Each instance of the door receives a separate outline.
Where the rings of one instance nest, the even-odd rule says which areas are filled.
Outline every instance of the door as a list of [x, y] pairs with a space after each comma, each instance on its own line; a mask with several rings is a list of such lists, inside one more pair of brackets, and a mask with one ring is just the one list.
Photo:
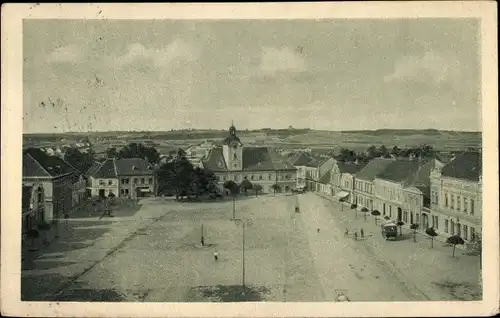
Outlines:
[[400, 221], [402, 220], [402, 209], [398, 207], [397, 210], [397, 220]]
[[104, 198], [105, 196], [105, 190], [103, 189], [99, 189], [99, 197]]

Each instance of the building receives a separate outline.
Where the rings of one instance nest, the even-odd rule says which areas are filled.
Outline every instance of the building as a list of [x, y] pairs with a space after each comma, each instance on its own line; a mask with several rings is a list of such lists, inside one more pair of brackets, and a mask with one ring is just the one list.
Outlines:
[[157, 182], [153, 167], [149, 164], [147, 160], [139, 158], [125, 158], [119, 159], [113, 158], [109, 158], [102, 162], [96, 162], [89, 170], [86, 174], [88, 178], [88, 190], [91, 196], [107, 197], [111, 195], [122, 197], [136, 198], [144, 196], [151, 195], [156, 193]]
[[194, 166], [197, 167], [201, 167], [202, 165], [202, 159], [206, 157], [209, 153], [211, 149], [215, 147], [215, 144], [209, 141], [205, 140], [205, 141], [199, 144], [188, 147], [185, 151], [186, 155], [186, 159]]
[[444, 236], [459, 235], [467, 242], [474, 240], [477, 233], [481, 233], [482, 223], [482, 157], [480, 152], [464, 152], [456, 157], [442, 168], [436, 167], [431, 174], [431, 214], [433, 218], [434, 229], [440, 234]]
[[370, 212], [377, 208], [374, 205], [374, 180], [390, 163], [394, 161], [393, 159], [378, 158], [374, 158], [356, 174], [354, 188], [354, 197], [353, 204], [355, 204], [360, 208], [366, 207]]
[[296, 170], [294, 166], [283, 157], [270, 148], [266, 147], [245, 147], [237, 135], [235, 125], [231, 125], [229, 129], [229, 134], [224, 140], [221, 146], [212, 148], [206, 158], [202, 160], [203, 168], [212, 171], [216, 176], [218, 183], [221, 188], [226, 181], [231, 180], [239, 184], [245, 179], [249, 180], [253, 184], [260, 184], [263, 188], [263, 192], [269, 193], [273, 192], [272, 185], [276, 183], [280, 185], [282, 189], [286, 191], [290, 190], [296, 186], [296, 179], [295, 181]]
[[297, 169], [296, 172], [296, 188], [298, 189], [302, 189], [306, 187], [306, 178], [307, 164], [311, 161], [311, 157], [303, 152], [301, 151], [293, 155], [289, 160], [289, 162]]
[[42, 186], [44, 195], [44, 212], [43, 221], [48, 222], [54, 219], [58, 219], [62, 217], [64, 213], [69, 213], [74, 206], [75, 201], [74, 196], [84, 199], [85, 191], [85, 181], [82, 177], [80, 172], [58, 156], [51, 156], [39, 149], [31, 148], [23, 151], [23, 171], [22, 182], [23, 186]]
[[437, 167], [442, 167], [442, 163], [435, 159], [415, 160], [400, 159], [392, 161], [383, 171], [376, 175], [374, 182], [374, 201], [375, 209], [379, 210], [382, 216], [387, 216], [393, 220], [398, 221], [402, 221], [408, 226], [415, 223], [423, 230], [429, 227], [430, 211], [430, 179], [431, 171]]
[[337, 197], [338, 199], [342, 199], [352, 204], [354, 203], [354, 193], [355, 177], [356, 173], [366, 166], [366, 163], [350, 162], [341, 162], [334, 160], [333, 166], [331, 172], [330, 182], [332, 186], [332, 195]]
[[44, 211], [45, 201], [44, 189], [42, 183], [35, 183], [28, 186], [22, 186], [22, 233], [24, 234], [30, 230], [34, 228], [39, 224], [45, 222], [45, 215]]

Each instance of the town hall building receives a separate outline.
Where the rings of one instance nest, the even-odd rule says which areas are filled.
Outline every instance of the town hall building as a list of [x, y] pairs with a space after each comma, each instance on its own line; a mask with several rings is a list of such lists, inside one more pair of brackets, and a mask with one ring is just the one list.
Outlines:
[[245, 147], [237, 135], [233, 124], [229, 129], [229, 134], [224, 140], [221, 146], [212, 148], [204, 160], [202, 160], [203, 168], [212, 171], [216, 177], [219, 185], [221, 188], [226, 181], [231, 180], [239, 184], [246, 179], [252, 183], [261, 185], [263, 192], [268, 193], [273, 192], [272, 184], [277, 184], [281, 186], [282, 191], [288, 191], [294, 188], [296, 183], [295, 177], [296, 173], [296, 169], [290, 162], [275, 151], [274, 149], [266, 147]]

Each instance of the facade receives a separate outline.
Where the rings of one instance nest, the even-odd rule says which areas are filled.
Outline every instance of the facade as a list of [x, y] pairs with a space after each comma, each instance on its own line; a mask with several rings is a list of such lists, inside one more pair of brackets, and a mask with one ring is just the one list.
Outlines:
[[302, 189], [306, 187], [306, 171], [308, 171], [307, 164], [312, 160], [310, 156], [305, 153], [301, 151], [290, 158], [289, 161], [297, 170], [296, 171], [296, 188], [298, 189]]
[[296, 168], [283, 157], [272, 149], [265, 147], [244, 147], [242, 143], [236, 134], [236, 129], [232, 124], [229, 130], [229, 134], [225, 139], [221, 147], [216, 147], [212, 148], [206, 158], [202, 160], [203, 168], [212, 171], [215, 175], [217, 179], [219, 187], [222, 189], [224, 182], [231, 180], [239, 184], [245, 179], [249, 180], [252, 184], [260, 184], [265, 192], [269, 193], [273, 192], [272, 185], [276, 183], [280, 185], [283, 190], [287, 191], [296, 187]]
[[325, 195], [332, 196], [333, 196], [333, 187], [331, 183], [331, 170], [326, 172], [322, 175], [318, 181], [319, 190], [317, 191]]
[[45, 198], [43, 185], [40, 183], [34, 183], [33, 185], [27, 186], [22, 186], [22, 233], [24, 234], [31, 229], [35, 228], [35, 226], [44, 222], [45, 220], [44, 205], [45, 207]]
[[374, 188], [375, 186], [374, 181], [377, 176], [383, 171], [384, 171], [389, 164], [395, 160], [392, 159], [378, 158], [374, 158], [356, 174], [354, 185], [354, 197], [353, 204], [355, 204], [360, 208], [364, 207], [371, 211], [377, 209], [374, 203], [374, 199], [375, 193]]
[[467, 242], [474, 240], [477, 234], [481, 233], [482, 223], [482, 157], [480, 152], [466, 152], [459, 155], [441, 169], [438, 167], [432, 171], [431, 178], [431, 214], [433, 217], [431, 222], [438, 233], [444, 236], [459, 235]]
[[44, 195], [44, 213], [43, 220], [46, 222], [61, 218], [64, 213], [69, 213], [74, 206], [74, 196], [83, 200], [85, 194], [84, 189], [81, 189], [81, 173], [61, 158], [57, 156], [51, 156], [39, 149], [30, 148], [23, 151], [23, 175], [22, 182], [23, 186], [42, 186]]
[[109, 158], [101, 163], [96, 163], [91, 167], [87, 173], [88, 181], [88, 190], [91, 196], [107, 197], [113, 195], [120, 197], [136, 198], [148, 195], [155, 194], [157, 185], [156, 178], [153, 167], [144, 159], [136, 158], [125, 158], [123, 159]]
[[429, 227], [430, 211], [430, 175], [432, 170], [443, 165], [435, 159], [419, 160], [411, 160], [399, 159], [392, 162], [381, 172], [376, 177], [374, 181], [374, 191], [375, 189], [374, 201], [375, 209], [379, 210], [382, 216], [386, 216], [395, 221], [402, 221], [408, 226], [414, 223], [418, 224], [420, 230], [424, 230]]
[[355, 163], [357, 162], [347, 163], [341, 162], [334, 160], [333, 166], [331, 172], [330, 182], [332, 186], [332, 195], [337, 197], [338, 199], [342, 199], [352, 204], [354, 203], [354, 196], [355, 174], [363, 168], [367, 163]]

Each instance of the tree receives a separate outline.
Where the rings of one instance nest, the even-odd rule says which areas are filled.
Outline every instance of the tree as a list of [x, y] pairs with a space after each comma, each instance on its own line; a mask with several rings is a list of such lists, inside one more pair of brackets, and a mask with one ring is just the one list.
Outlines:
[[386, 220], [390, 220], [390, 217], [389, 216], [385, 216], [384, 219]]
[[394, 146], [392, 149], [391, 154], [395, 156], [395, 157], [399, 157], [401, 154], [401, 150], [398, 146]]
[[230, 180], [224, 182], [223, 187], [231, 192], [231, 195], [236, 196], [238, 191], [238, 186], [234, 181]]
[[431, 228], [427, 228], [425, 232], [426, 232], [426, 233], [431, 239], [431, 248], [433, 248], [433, 243], [434, 237], [438, 236], [438, 235], [434, 229], [435, 228], [429, 227]]
[[252, 189], [253, 188], [253, 184], [247, 179], [246, 178], [241, 182], [240, 187], [240, 188], [244, 190], [245, 196], [247, 196], [247, 191]]
[[117, 153], [117, 158], [139, 158], [146, 159], [151, 164], [157, 164], [160, 159], [160, 155], [157, 150], [153, 147], [149, 147], [145, 146], [141, 143], [131, 143], [123, 148]]
[[94, 162], [94, 154], [91, 150], [86, 153], [82, 152], [76, 147], [71, 147], [65, 152], [64, 156], [64, 160], [82, 173], [86, 172], [93, 166]]
[[385, 158], [390, 157], [390, 154], [388, 150], [385, 145], [381, 145], [378, 150], [380, 155], [381, 156]]
[[372, 159], [380, 156], [380, 153], [376, 146], [372, 145], [367, 149], [367, 151], [366, 152], [369, 159]]
[[449, 237], [448, 237], [446, 241], [447, 244], [452, 244], [453, 246], [453, 257], [455, 257], [455, 249], [456, 245], [462, 245], [465, 243], [463, 239], [458, 235], [453, 235]]
[[278, 184], [276, 183], [272, 185], [273, 193], [274, 195], [281, 190], [281, 186]]
[[115, 147], [111, 147], [106, 150], [107, 157], [110, 158], [114, 158], [116, 157], [118, 153], [116, 148]]
[[402, 236], [402, 226], [406, 223], [404, 222], [400, 220], [400, 221], [397, 222], [397, 225], [400, 229], [400, 236]]
[[253, 188], [255, 192], [256, 196], [258, 196], [258, 193], [261, 192], [263, 188], [262, 185], [258, 184], [255, 184], [253, 187]]
[[419, 227], [419, 224], [414, 223], [410, 225], [410, 228], [413, 232], [414, 242], [416, 242], [416, 233]]
[[371, 216], [372, 214], [375, 218], [375, 225], [377, 225], [377, 220], [379, 215], [380, 217], [381, 213], [377, 210], [373, 210], [371, 213]]

